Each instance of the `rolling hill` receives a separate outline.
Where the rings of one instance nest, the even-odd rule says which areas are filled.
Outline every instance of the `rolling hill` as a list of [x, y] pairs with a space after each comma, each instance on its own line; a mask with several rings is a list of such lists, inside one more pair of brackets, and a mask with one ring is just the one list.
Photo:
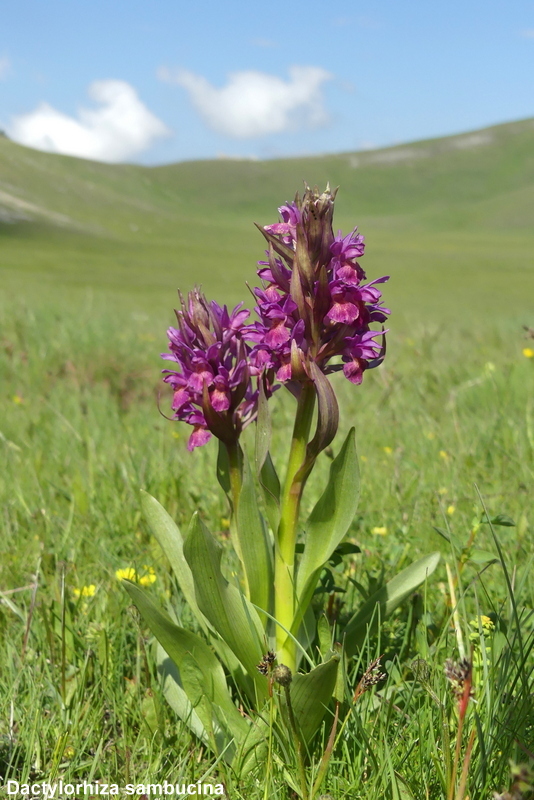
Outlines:
[[387, 295], [409, 323], [414, 314], [427, 318], [486, 314], [514, 317], [527, 312], [534, 296], [532, 248], [534, 238], [534, 119], [460, 135], [365, 152], [265, 161], [224, 160], [187, 162], [155, 167], [104, 164], [31, 150], [0, 137], [0, 235], [2, 283], [12, 296], [53, 294], [60, 298], [74, 290], [90, 288], [139, 301], [139, 291], [150, 307], [160, 309], [178, 285], [185, 289], [201, 282], [207, 291], [231, 302], [244, 296], [240, 284], [254, 277], [253, 267], [264, 247], [252, 223], [275, 221], [277, 206], [292, 197], [304, 183], [339, 185], [336, 224], [347, 231], [357, 223], [369, 243], [364, 263], [370, 276], [386, 272], [393, 276]]

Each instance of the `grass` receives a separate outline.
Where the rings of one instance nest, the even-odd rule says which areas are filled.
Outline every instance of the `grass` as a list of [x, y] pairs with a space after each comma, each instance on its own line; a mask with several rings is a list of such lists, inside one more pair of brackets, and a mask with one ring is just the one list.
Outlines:
[[[476, 730], [467, 788], [470, 799], [487, 798], [511, 784], [509, 761], [527, 762], [534, 757], [533, 676], [532, 494], [534, 453], [534, 359], [523, 357], [523, 324], [533, 325], [532, 235], [525, 210], [532, 191], [532, 122], [492, 129], [490, 142], [468, 151], [449, 139], [414, 145], [418, 155], [372, 162], [372, 153], [287, 162], [187, 164], [158, 168], [102, 165], [28, 151], [1, 139], [2, 190], [33, 205], [26, 218], [1, 225], [4, 297], [0, 307], [1, 447], [0, 666], [0, 775], [20, 781], [97, 779], [119, 783], [225, 781], [229, 798], [264, 798], [265, 775], [237, 782], [183, 729], [160, 694], [152, 642], [115, 577], [117, 568], [154, 566], [157, 578], [150, 590], [187, 622], [188, 618], [165, 561], [139, 512], [139, 489], [151, 491], [183, 527], [196, 507], [224, 541], [228, 511], [213, 476], [215, 448], [186, 453], [187, 431], [157, 413], [162, 353], [176, 285], [186, 290], [199, 279], [213, 297], [237, 302], [263, 248], [251, 220], [272, 221], [274, 207], [292, 194], [302, 178], [341, 183], [339, 225], [347, 229], [358, 216], [369, 243], [365, 261], [370, 277], [392, 273], [385, 295], [394, 312], [386, 362], [357, 389], [336, 378], [343, 419], [334, 450], [350, 425], [356, 424], [362, 479], [361, 507], [349, 534], [362, 548], [348, 573], [366, 592], [419, 555], [439, 548], [450, 568], [458, 604], [456, 629], [445, 567], [369, 641], [346, 675], [352, 692], [369, 662], [382, 653], [387, 680], [358, 700], [337, 739], [323, 791], [336, 798], [444, 798], [448, 797], [457, 724], [456, 705], [442, 670], [446, 658], [458, 658], [458, 628], [467, 647], [473, 638], [476, 692], [465, 722], [464, 741]], [[294, 754], [278, 749], [271, 769], [269, 798], [286, 798], [296, 774]], [[292, 400], [280, 393], [273, 400], [275, 460], [283, 462]], [[340, 614], [360, 602], [358, 591], [341, 572], [335, 580], [346, 584]], [[306, 492], [310, 504], [325, 477], [327, 457]], [[488, 635], [472, 621], [482, 614], [493, 618], [496, 630]], [[501, 513], [513, 518], [514, 528], [486, 524]], [[71, 218], [60, 223], [33, 207]], [[93, 596], [78, 596], [74, 590], [93, 585]], [[362, 161], [347, 172], [348, 158]]]

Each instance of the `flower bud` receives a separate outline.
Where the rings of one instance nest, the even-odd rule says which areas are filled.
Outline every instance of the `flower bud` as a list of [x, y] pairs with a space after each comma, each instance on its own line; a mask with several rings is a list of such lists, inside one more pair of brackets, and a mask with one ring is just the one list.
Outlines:
[[273, 669], [272, 673], [272, 677], [273, 681], [284, 687], [286, 687], [290, 685], [292, 681], [292, 673], [289, 667], [283, 664], [280, 664]]
[[312, 189], [307, 185], [302, 201], [301, 211], [303, 228], [306, 236], [310, 261], [315, 271], [320, 267], [329, 263], [331, 256], [330, 248], [334, 240], [332, 224], [334, 211], [334, 203], [337, 189], [332, 193], [328, 184], [325, 191], [320, 194], [317, 186]]

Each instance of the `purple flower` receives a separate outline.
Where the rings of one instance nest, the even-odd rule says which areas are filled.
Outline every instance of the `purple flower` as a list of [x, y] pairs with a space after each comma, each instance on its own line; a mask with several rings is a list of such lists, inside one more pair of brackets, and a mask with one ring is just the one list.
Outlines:
[[342, 369], [347, 379], [360, 384], [365, 370], [378, 365], [383, 360], [384, 346], [373, 341], [375, 336], [383, 334], [371, 331], [370, 326], [373, 322], [384, 323], [390, 311], [380, 304], [381, 292], [377, 285], [389, 280], [385, 277], [366, 282], [366, 274], [357, 260], [364, 255], [364, 237], [355, 229], [345, 237], [340, 230], [335, 236], [332, 228], [335, 194], [328, 187], [323, 193], [307, 187], [303, 198], [279, 208], [282, 221], [261, 229], [269, 245], [268, 260], [259, 262], [258, 274], [263, 282], [262, 288], [255, 289], [259, 321], [246, 326], [245, 336], [255, 344], [251, 354], [253, 369], [257, 371], [264, 367], [275, 371], [277, 380], [281, 382], [312, 380], [311, 361], [325, 374]]
[[257, 412], [258, 391], [253, 388], [251, 374], [259, 375], [263, 370], [254, 369], [250, 358], [251, 347], [245, 340], [246, 322], [250, 313], [239, 305], [231, 312], [214, 302], [208, 303], [198, 289], [188, 294], [187, 303], [180, 294], [181, 309], [176, 311], [177, 327], [168, 330], [170, 353], [161, 354], [163, 358], [176, 364], [176, 368], [164, 370], [164, 379], [173, 389], [172, 409], [174, 413], [173, 418], [190, 424], [193, 428], [188, 445], [189, 450], [207, 443], [213, 434], [227, 444], [235, 444], [242, 429], [254, 419]]

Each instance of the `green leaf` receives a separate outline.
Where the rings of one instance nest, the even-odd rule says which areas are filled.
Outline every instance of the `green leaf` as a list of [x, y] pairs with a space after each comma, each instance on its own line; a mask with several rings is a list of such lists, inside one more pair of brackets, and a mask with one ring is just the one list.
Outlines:
[[[273, 576], [272, 547], [264, 524], [258, 508], [255, 487], [248, 461], [244, 456], [243, 463], [243, 476], [236, 517], [236, 531], [239, 547], [239, 551], [244, 569], [247, 588], [247, 595], [253, 604], [269, 613], [272, 613], [272, 596]], [[267, 617], [263, 616], [263, 624], [267, 624]]]
[[269, 729], [267, 712], [267, 720], [259, 715], [254, 718], [249, 726], [249, 732], [246, 738], [242, 741], [238, 750], [232, 762], [232, 767], [240, 779], [242, 779], [253, 770], [264, 765], [267, 757]]
[[433, 526], [433, 529], [446, 541], [454, 547], [459, 551], [463, 550], [463, 546], [456, 536], [450, 531], [439, 527]]
[[476, 564], [490, 564], [498, 562], [498, 558], [492, 552], [480, 549], [474, 549], [469, 552], [468, 560]]
[[279, 479], [275, 468], [271, 458], [270, 453], [267, 453], [266, 459], [261, 469], [259, 480], [263, 493], [266, 515], [272, 531], [277, 531], [280, 519], [280, 494], [281, 488]]
[[261, 379], [259, 389], [258, 408], [255, 431], [255, 450], [256, 474], [259, 475], [267, 457], [269, 451], [271, 439], [271, 423], [267, 397], [266, 396], [264, 383]]
[[[247, 723], [234, 705], [227, 686], [224, 672], [220, 663], [210, 647], [197, 635], [176, 625], [164, 611], [158, 607], [148, 595], [135, 584], [129, 581], [123, 581], [124, 586], [153, 634], [180, 670], [186, 669], [189, 676], [189, 685], [193, 693], [197, 691], [192, 684], [196, 681], [222, 724], [226, 723], [231, 736], [239, 740], [248, 730]], [[203, 706], [198, 713], [205, 729], [209, 731]], [[188, 698], [194, 707], [198, 698], [194, 696]], [[217, 706], [222, 710], [222, 715], [217, 713]], [[188, 687], [184, 685], [184, 691], [188, 694]], [[196, 678], [191, 676], [195, 672]]]
[[319, 642], [319, 648], [320, 652], [323, 657], [331, 650], [332, 642], [332, 629], [325, 614], [323, 612], [320, 616], [317, 622], [317, 631]]
[[226, 495], [230, 495], [231, 490], [230, 473], [230, 469], [227, 446], [219, 439], [217, 463], [216, 468], [217, 479], [221, 487]]
[[319, 727], [332, 697], [335, 688], [339, 661], [339, 656], [335, 655], [328, 662], [321, 664], [306, 674], [294, 674], [290, 689], [291, 701], [297, 727], [303, 741], [306, 745], [311, 739]]
[[267, 649], [261, 622], [255, 609], [242, 593], [225, 579], [220, 568], [222, 549], [195, 512], [192, 519], [184, 545], [184, 553], [194, 577], [196, 598], [200, 609], [243, 665], [249, 674], [254, 677], [257, 690], [264, 696], [267, 692], [266, 683], [257, 672], [256, 667]]
[[305, 549], [299, 565], [297, 580], [297, 596], [299, 600], [299, 610], [297, 614], [297, 624], [301, 623], [299, 617], [303, 614], [311, 599], [322, 568], [346, 534], [355, 515], [359, 498], [359, 474], [355, 443], [355, 432], [353, 427], [349, 432], [338, 455], [331, 463], [328, 483], [323, 493], [311, 513], [304, 527], [305, 533]]
[[364, 641], [367, 634], [375, 631], [379, 621], [383, 620], [435, 571], [440, 559], [440, 554], [436, 552], [423, 557], [403, 570], [371, 596], [349, 621], [344, 633], [344, 644], [347, 654], [351, 656]]
[[178, 668], [158, 641], [156, 660], [158, 672], [161, 676], [163, 693], [168, 703], [178, 716], [200, 740], [209, 745], [209, 735], [188, 698], [181, 684]]
[[177, 579], [178, 583], [188, 605], [201, 626], [206, 632], [207, 628], [206, 620], [200, 611], [197, 604], [192, 573], [183, 553], [183, 539], [179, 528], [168, 513], [155, 498], [141, 490], [141, 503], [144, 514], [155, 537], [166, 556]]
[[[497, 526], [512, 527], [517, 526], [513, 519], [509, 516], [505, 514], [500, 514], [489, 520], [490, 525], [491, 524]], [[482, 521], [487, 524], [488, 520]]]

